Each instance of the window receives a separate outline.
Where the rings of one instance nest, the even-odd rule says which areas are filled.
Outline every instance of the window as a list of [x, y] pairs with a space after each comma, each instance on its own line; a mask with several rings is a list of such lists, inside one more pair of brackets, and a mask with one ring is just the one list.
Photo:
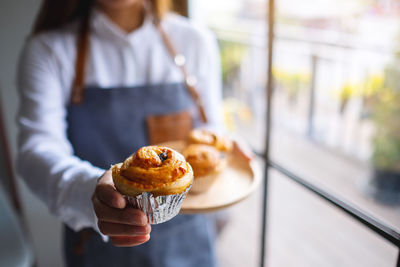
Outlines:
[[[272, 160], [283, 167], [366, 211], [396, 230], [400, 230], [400, 69], [400, 3], [394, 0], [356, 1], [308, 0], [303, 1], [282, 0], [276, 1], [275, 35], [273, 65], [274, 86], [272, 108], [273, 115], [271, 147]], [[265, 135], [265, 113], [266, 101], [265, 90], [267, 67], [267, 1], [255, 0], [190, 1], [189, 13], [192, 18], [207, 24], [215, 33], [219, 43], [223, 73], [225, 122], [228, 130], [241, 134], [256, 151], [263, 152]], [[300, 187], [283, 181], [279, 174], [272, 172], [271, 205], [271, 255], [273, 266], [290, 266], [289, 262], [279, 259], [279, 249], [286, 247], [273, 233], [285, 234], [279, 224], [294, 228], [304, 223], [299, 229], [308, 233], [301, 236], [305, 241], [289, 247], [294, 251], [302, 246], [309, 246], [315, 253], [303, 253], [301, 262], [306, 266], [322, 266], [318, 253], [335, 266], [342, 264], [365, 266], [394, 266], [397, 253], [396, 248], [363, 229], [348, 218], [335, 220], [340, 217], [328, 204], [311, 204], [317, 201]], [[296, 205], [304, 214], [308, 214], [313, 218], [284, 223], [285, 220], [294, 220], [293, 212], [289, 215], [279, 211], [279, 204], [273, 201], [286, 201], [282, 207], [288, 209]], [[257, 219], [261, 213], [259, 206], [247, 210], [247, 215]], [[252, 238], [253, 249], [257, 249], [259, 232], [248, 230]], [[313, 229], [325, 236], [319, 240], [311, 238]], [[251, 220], [249, 227], [258, 229], [257, 220]], [[355, 243], [368, 253], [351, 249]], [[324, 225], [332, 225], [332, 232], [327, 234]], [[246, 259], [251, 262], [256, 254], [250, 254]], [[346, 239], [337, 238], [338, 234], [348, 235]], [[286, 200], [275, 195], [279, 193], [286, 196]], [[252, 246], [242, 245], [245, 250]], [[288, 198], [297, 203], [287, 202]], [[255, 198], [252, 204], [260, 200]], [[338, 225], [330, 224], [334, 220]], [[355, 256], [359, 261], [353, 261]]]

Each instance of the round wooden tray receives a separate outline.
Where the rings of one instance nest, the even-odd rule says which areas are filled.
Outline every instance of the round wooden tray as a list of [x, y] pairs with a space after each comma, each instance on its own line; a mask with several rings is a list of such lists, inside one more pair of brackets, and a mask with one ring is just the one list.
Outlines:
[[[228, 166], [220, 173], [218, 178], [205, 193], [197, 194], [189, 193], [184, 201], [180, 213], [189, 214], [210, 212], [223, 209], [233, 205], [243, 200], [255, 190], [261, 179], [261, 168], [254, 159], [249, 162], [243, 158], [244, 157], [237, 153], [231, 153], [228, 159]], [[181, 141], [174, 141], [161, 144], [181, 152], [185, 146], [185, 142]]]

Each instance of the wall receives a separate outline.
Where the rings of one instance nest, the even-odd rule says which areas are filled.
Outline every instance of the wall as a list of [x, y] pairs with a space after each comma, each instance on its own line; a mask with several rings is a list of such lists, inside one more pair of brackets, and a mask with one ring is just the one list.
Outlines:
[[[0, 90], [2, 102], [0, 106], [3, 110], [12, 157], [15, 155], [17, 129], [15, 123], [15, 118], [18, 105], [17, 95], [15, 85], [15, 72], [19, 53], [22, 47], [24, 41], [30, 30], [32, 22], [40, 4], [40, 0], [2, 0], [0, 3], [0, 63]], [[30, 193], [23, 183], [19, 182], [19, 192], [22, 198], [24, 210], [26, 214], [28, 225], [33, 237], [33, 249], [35, 253], [38, 267], [55, 266], [62, 266], [62, 258], [60, 238], [61, 232], [61, 224], [53, 217], [48, 212], [46, 207], [35, 197]]]

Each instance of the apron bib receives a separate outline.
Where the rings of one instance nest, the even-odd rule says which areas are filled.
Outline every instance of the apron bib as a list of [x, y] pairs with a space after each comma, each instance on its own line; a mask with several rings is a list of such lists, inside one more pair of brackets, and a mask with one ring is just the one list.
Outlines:
[[[141, 147], [149, 144], [147, 120], [150, 116], [173, 113], [179, 113], [186, 110], [193, 110], [193, 102], [183, 83], [155, 85], [105, 89], [93, 87], [85, 88], [85, 98], [82, 104], [69, 106], [67, 119], [68, 125], [68, 135], [76, 156], [91, 163], [100, 168], [109, 169], [111, 165], [122, 161]], [[81, 253], [77, 253], [76, 247], [82, 240], [82, 235], [66, 227], [64, 245], [67, 266], [103, 266], [164, 267], [215, 267], [214, 247], [213, 243], [214, 228], [203, 215], [179, 215], [169, 221], [158, 225], [152, 225], [151, 239], [146, 243], [135, 247], [125, 248], [114, 247], [110, 242], [104, 242], [98, 234], [93, 232], [83, 244]]]

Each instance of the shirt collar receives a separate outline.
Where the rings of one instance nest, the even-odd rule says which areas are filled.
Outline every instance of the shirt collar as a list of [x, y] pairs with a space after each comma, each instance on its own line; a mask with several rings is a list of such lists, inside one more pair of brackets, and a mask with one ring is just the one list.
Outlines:
[[97, 34], [105, 36], [109, 38], [116, 38], [122, 41], [128, 42], [132, 44], [136, 42], [146, 40], [145, 38], [150, 34], [154, 34], [156, 31], [153, 21], [153, 18], [150, 14], [146, 15], [143, 24], [137, 29], [131, 32], [127, 33], [117, 25], [109, 18], [103, 12], [96, 8], [94, 8], [91, 15], [91, 26], [94, 32]]

